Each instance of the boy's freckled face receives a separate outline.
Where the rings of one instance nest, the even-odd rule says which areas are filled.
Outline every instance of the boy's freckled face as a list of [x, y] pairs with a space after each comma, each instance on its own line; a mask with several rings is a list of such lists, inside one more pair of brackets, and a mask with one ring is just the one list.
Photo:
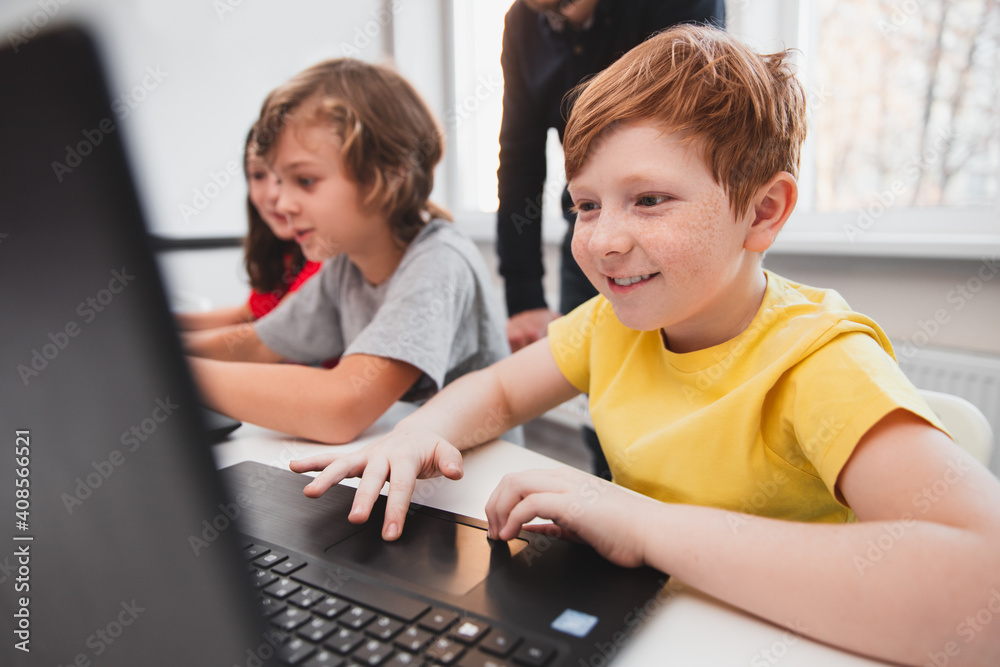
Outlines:
[[714, 179], [702, 157], [697, 142], [684, 144], [680, 137], [650, 123], [634, 122], [620, 126], [596, 141], [586, 164], [568, 185], [579, 213], [573, 237], [573, 254], [589, 279], [613, 306], [619, 321], [636, 330], [664, 330], [672, 350], [687, 351], [718, 344], [738, 334], [749, 323], [760, 304], [759, 294], [754, 300], [754, 276], [762, 280], [758, 256], [743, 249], [751, 216], [736, 220], [724, 188]]
[[293, 125], [280, 135], [274, 153], [273, 167], [280, 182], [276, 211], [286, 217], [306, 258], [315, 261], [322, 261], [341, 253], [353, 254], [365, 251], [373, 234], [379, 232], [379, 221], [362, 210], [359, 186], [345, 173], [340, 153], [342, 141], [329, 127], [321, 125]]

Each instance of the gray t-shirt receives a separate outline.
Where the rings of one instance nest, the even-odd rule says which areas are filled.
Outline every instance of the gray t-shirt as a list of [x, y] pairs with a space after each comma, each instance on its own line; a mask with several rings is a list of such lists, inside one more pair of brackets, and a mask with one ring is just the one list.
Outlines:
[[503, 319], [488, 270], [479, 251], [471, 241], [444, 220], [432, 220], [411, 243], [392, 277], [379, 286], [370, 285], [344, 254], [326, 260], [320, 271], [296, 292], [287, 296], [273, 311], [255, 323], [255, 332], [266, 346], [289, 360], [309, 364], [352, 354], [365, 354], [407, 362], [424, 373], [401, 400], [422, 403], [446, 384], [468, 372], [488, 366], [509, 354]]

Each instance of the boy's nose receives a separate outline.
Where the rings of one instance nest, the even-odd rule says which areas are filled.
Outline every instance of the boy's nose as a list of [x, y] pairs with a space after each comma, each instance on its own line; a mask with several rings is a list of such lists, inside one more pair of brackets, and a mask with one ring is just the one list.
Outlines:
[[599, 257], [626, 253], [632, 248], [632, 240], [627, 223], [622, 217], [613, 215], [603, 210], [600, 218], [591, 227], [588, 248], [592, 255]]
[[275, 195], [275, 210], [280, 214], [290, 218], [297, 213], [297, 206], [290, 196], [287, 189], [281, 186], [280, 182], [277, 181]]

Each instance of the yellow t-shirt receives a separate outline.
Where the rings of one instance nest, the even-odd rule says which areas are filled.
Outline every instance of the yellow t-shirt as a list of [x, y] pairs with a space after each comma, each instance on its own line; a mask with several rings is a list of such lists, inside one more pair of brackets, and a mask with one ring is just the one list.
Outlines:
[[575, 387], [589, 395], [591, 415], [615, 482], [662, 501], [710, 506], [777, 518], [817, 522], [843, 522], [855, 519], [835, 489], [838, 476], [863, 434], [897, 407], [909, 410], [944, 431], [938, 419], [897, 366], [889, 340], [874, 321], [851, 310], [838, 292], [796, 284], [767, 271], [767, 287], [762, 305], [749, 327], [734, 339], [710, 348], [679, 355], [665, 349], [660, 333], [631, 330], [619, 322], [606, 298], [597, 296], [549, 326], [550, 347], [561, 372]]

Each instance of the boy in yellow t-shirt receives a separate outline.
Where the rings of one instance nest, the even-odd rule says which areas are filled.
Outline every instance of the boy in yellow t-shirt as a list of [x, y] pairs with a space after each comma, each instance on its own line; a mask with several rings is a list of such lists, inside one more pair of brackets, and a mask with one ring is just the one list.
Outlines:
[[[361, 476], [350, 519], [364, 522], [385, 480], [391, 481], [382, 536], [398, 538], [416, 477], [461, 477], [461, 450], [479, 444], [583, 392], [589, 393], [593, 419], [615, 478], [611, 484], [570, 469], [527, 472], [506, 476], [486, 506], [492, 538], [510, 539], [534, 517], [548, 518], [619, 565], [651, 565], [732, 604], [780, 624], [793, 623], [816, 639], [880, 658], [917, 666], [944, 652], [952, 664], [1000, 665], [1000, 621], [960, 638], [956, 629], [986, 605], [1000, 585], [1000, 482], [953, 443], [895, 364], [890, 344], [874, 321], [851, 311], [839, 295], [786, 280], [762, 269], [762, 258], [795, 207], [799, 153], [805, 132], [804, 96], [782, 53], [761, 57], [719, 30], [688, 26], [662, 32], [628, 53], [580, 91], [565, 133], [566, 172], [577, 215], [573, 254], [601, 295], [549, 326], [549, 337], [452, 384], [384, 437], [358, 452], [293, 461], [293, 471], [323, 470], [304, 492], [315, 497], [347, 476]], [[889, 535], [893, 539], [876, 563], [866, 556]], [[921, 491], [948, 485], [929, 502]]]

